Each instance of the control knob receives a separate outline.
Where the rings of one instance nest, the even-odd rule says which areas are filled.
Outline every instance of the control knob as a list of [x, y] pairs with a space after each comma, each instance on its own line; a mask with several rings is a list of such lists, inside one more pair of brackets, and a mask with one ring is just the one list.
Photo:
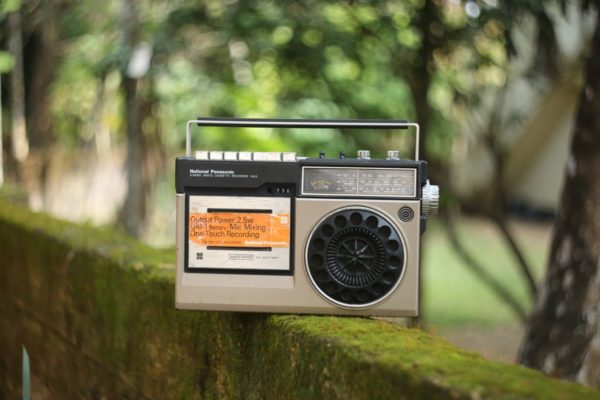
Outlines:
[[439, 186], [430, 184], [428, 179], [422, 189], [422, 215], [427, 216], [437, 214], [439, 203]]
[[387, 160], [399, 160], [400, 158], [399, 151], [395, 150], [388, 150], [387, 153]]

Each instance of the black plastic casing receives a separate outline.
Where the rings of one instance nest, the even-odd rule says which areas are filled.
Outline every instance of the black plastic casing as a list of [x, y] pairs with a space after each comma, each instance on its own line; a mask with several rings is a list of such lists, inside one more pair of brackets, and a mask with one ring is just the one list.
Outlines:
[[[422, 188], [427, 182], [427, 162], [419, 160], [395, 160], [355, 159], [347, 158], [343, 159], [311, 158], [300, 159], [295, 162], [261, 161], [198, 160], [190, 157], [177, 157], [176, 162], [176, 192], [180, 194], [228, 194], [232, 196], [253, 195], [273, 196], [286, 194], [292, 197], [318, 197], [313, 195], [301, 193], [302, 167], [308, 166], [315, 167], [398, 168], [414, 168], [417, 172], [416, 200], [422, 198]], [[426, 229], [426, 217], [420, 216], [420, 227], [421, 235]], [[415, 197], [384, 197], [388, 200], [415, 199]], [[352, 198], [353, 196], [332, 195], [331, 198]], [[369, 197], [354, 197], [360, 199], [373, 199], [382, 198], [377, 196]], [[229, 172], [221, 175], [219, 171]]]
[[[186, 157], [177, 157], [176, 162], [176, 193], [184, 193], [191, 188], [221, 189], [257, 189], [266, 184], [288, 184], [300, 187], [302, 167], [307, 166], [373, 168], [413, 168], [417, 170], [417, 198], [421, 199], [421, 189], [427, 179], [427, 161], [396, 160], [333, 159], [307, 158], [292, 162], [262, 161], [232, 161], [210, 160], [198, 160]], [[193, 176], [206, 174], [191, 174], [192, 170], [225, 171], [234, 171], [234, 174], [209, 174], [213, 176]], [[255, 175], [255, 178], [232, 178], [231, 175]], [[300, 195], [300, 197], [312, 197], [309, 195]], [[407, 199], [404, 197], [396, 197], [400, 199]], [[331, 197], [343, 197], [337, 195]]]

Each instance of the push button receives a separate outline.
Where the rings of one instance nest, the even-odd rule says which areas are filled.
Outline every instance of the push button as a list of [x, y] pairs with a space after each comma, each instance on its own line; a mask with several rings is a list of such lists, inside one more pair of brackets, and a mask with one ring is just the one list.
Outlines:
[[252, 161], [252, 153], [250, 152], [238, 152], [238, 160], [241, 161]]
[[237, 152], [227, 151], [226, 150], [223, 155], [224, 160], [232, 161], [236, 161], [237, 159]]
[[209, 155], [209, 159], [212, 160], [223, 160], [223, 152], [221, 151], [210, 151]]
[[198, 160], [208, 160], [209, 158], [209, 152], [207, 151], [196, 151], [195, 154], [195, 158]]
[[296, 160], [296, 153], [294, 152], [284, 152], [282, 155], [282, 161], [287, 162], [295, 162]]
[[282, 156], [281, 152], [254, 152], [253, 155], [253, 160], [256, 161], [281, 161], [282, 157]]
[[387, 160], [399, 160], [400, 158], [399, 151], [395, 150], [388, 150], [387, 153]]
[[368, 150], [358, 150], [357, 154], [357, 158], [360, 159], [370, 159], [370, 151]]

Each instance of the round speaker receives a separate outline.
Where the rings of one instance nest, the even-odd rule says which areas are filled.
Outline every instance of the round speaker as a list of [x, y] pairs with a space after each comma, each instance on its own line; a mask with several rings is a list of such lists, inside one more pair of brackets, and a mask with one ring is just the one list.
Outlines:
[[402, 275], [404, 264], [404, 248], [401, 236], [395, 227], [386, 217], [374, 210], [363, 208], [350, 208], [336, 211], [325, 217], [312, 231], [306, 249], [306, 262], [308, 274], [315, 288], [331, 302], [344, 307], [357, 308], [370, 306], [382, 300], [395, 289]]

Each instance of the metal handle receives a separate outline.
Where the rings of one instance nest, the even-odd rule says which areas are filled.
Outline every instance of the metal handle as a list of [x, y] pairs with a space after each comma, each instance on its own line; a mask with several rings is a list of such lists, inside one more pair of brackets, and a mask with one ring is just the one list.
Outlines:
[[419, 159], [419, 124], [401, 120], [314, 120], [292, 119], [258, 119], [236, 118], [199, 118], [197, 119], [188, 121], [186, 127], [186, 153], [187, 157], [191, 157], [191, 125], [196, 124], [199, 126], [217, 126], [221, 127], [225, 126], [242, 127], [275, 127], [298, 128], [327, 128], [380, 129], [391, 128], [400, 129], [415, 128], [416, 135], [414, 157], [415, 161]]

